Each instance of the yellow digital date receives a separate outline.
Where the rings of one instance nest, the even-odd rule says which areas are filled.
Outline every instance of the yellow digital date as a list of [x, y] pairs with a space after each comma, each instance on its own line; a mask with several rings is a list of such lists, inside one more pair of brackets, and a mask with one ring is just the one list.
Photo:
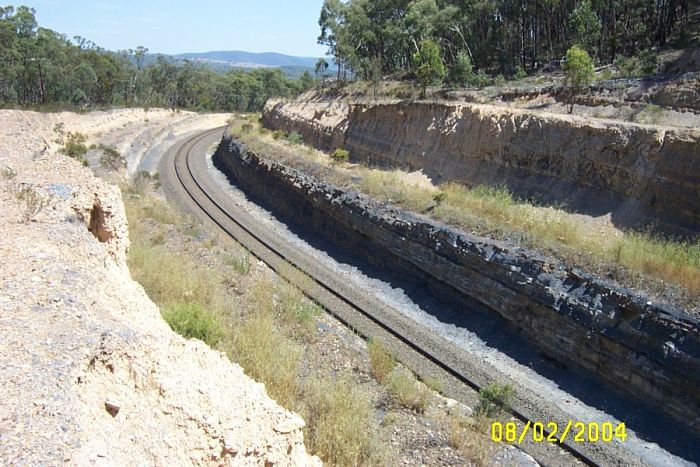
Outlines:
[[555, 422], [535, 422], [529, 421], [524, 425], [519, 427], [515, 422], [502, 423], [497, 421], [491, 424], [491, 440], [496, 443], [516, 443], [520, 444], [529, 439], [537, 443], [545, 442], [558, 443], [563, 443], [568, 439], [576, 443], [610, 442], [615, 441], [625, 442], [627, 438], [625, 423], [614, 424], [610, 422], [583, 422], [570, 420], [563, 426]]

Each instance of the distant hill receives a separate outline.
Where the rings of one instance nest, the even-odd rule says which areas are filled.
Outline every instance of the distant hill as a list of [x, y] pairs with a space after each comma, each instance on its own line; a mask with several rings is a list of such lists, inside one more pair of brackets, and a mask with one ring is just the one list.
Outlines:
[[183, 60], [187, 59], [196, 61], [225, 63], [235, 67], [255, 68], [256, 67], [292, 67], [290, 66], [309, 68], [314, 68], [319, 57], [299, 57], [270, 52], [268, 53], [253, 53], [241, 51], [211, 51], [213, 52], [195, 53], [189, 53], [174, 55], [174, 58]]
[[187, 53], [174, 55], [148, 54], [145, 59], [144, 66], [154, 63], [159, 55], [176, 62], [187, 60], [197, 63], [219, 72], [225, 72], [230, 69], [280, 68], [289, 78], [295, 79], [299, 77], [307, 70], [313, 75], [318, 58], [310, 57], [299, 57], [270, 52], [266, 53], [253, 53], [242, 51], [213, 51], [201, 53]]

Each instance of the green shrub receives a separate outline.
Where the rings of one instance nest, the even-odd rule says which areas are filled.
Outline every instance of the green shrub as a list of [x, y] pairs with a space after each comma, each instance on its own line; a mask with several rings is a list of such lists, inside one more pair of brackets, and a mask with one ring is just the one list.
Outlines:
[[638, 75], [638, 71], [639, 65], [637, 59], [633, 57], [618, 57], [614, 62], [614, 64], [617, 68], [620, 76], [630, 78]]
[[514, 393], [513, 387], [508, 384], [503, 384], [494, 382], [484, 387], [479, 391], [479, 402], [475, 410], [476, 415], [483, 415], [489, 417], [493, 417], [505, 410], [509, 409]]
[[293, 131], [286, 136], [287, 141], [291, 143], [292, 144], [302, 144], [303, 142], [303, 137], [299, 132]]
[[254, 128], [252, 124], [250, 123], [246, 123], [241, 126], [241, 133], [244, 134], [252, 132]]
[[372, 375], [381, 383], [385, 382], [396, 366], [396, 362], [393, 357], [381, 343], [375, 340], [370, 340], [368, 343], [368, 348], [370, 359], [370, 366]]
[[494, 79], [493, 84], [496, 86], [501, 87], [505, 85], [506, 84], [506, 80], [504, 76], [502, 74], [498, 74]]
[[516, 66], [514, 72], [513, 78], [518, 81], [521, 81], [528, 76], [525, 70], [520, 66]]
[[331, 157], [333, 161], [339, 163], [348, 161], [350, 153], [347, 150], [339, 148], [332, 153]]
[[638, 57], [637, 57], [641, 73], [645, 75], [651, 75], [656, 73], [658, 68], [658, 56], [652, 49], [648, 49], [639, 53]]
[[469, 81], [469, 84], [479, 89], [483, 89], [484, 87], [488, 86], [492, 83], [492, 79], [486, 74], [484, 70], [479, 70], [478, 73], [474, 74]]
[[457, 56], [453, 67], [450, 74], [450, 81], [463, 85], [467, 83], [472, 75], [473, 71], [473, 66], [470, 57], [464, 51], [460, 51]]
[[437, 83], [442, 83], [446, 75], [446, 71], [441, 57], [439, 45], [431, 39], [426, 39], [420, 42], [418, 51], [412, 55], [412, 60], [415, 71], [421, 86], [421, 97], [425, 99], [427, 86]]
[[222, 326], [214, 316], [208, 312], [200, 304], [181, 303], [177, 303], [162, 310], [162, 315], [164, 319], [174, 331], [186, 338], [193, 338], [198, 339], [213, 347], [221, 340], [222, 334]]
[[64, 147], [59, 150], [60, 153], [76, 159], [85, 165], [86, 163], [84, 157], [88, 150], [88, 147], [84, 144], [86, 140], [86, 136], [78, 132], [75, 133], [69, 132], [66, 137]]
[[272, 135], [273, 139], [278, 140], [284, 137], [284, 132], [283, 132], [280, 130], [274, 130], [272, 133]]

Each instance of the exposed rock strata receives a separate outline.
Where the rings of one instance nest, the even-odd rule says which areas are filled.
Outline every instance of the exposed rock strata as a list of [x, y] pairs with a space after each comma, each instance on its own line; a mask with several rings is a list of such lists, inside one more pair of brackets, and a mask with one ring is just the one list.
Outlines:
[[[262, 385], [245, 376], [241, 368], [197, 340], [187, 341], [171, 331], [141, 287], [131, 279], [124, 257], [128, 246], [127, 226], [119, 189], [95, 178], [88, 169], [51, 149], [51, 116], [24, 112], [0, 111], [0, 170], [0, 291], [0, 465], [319, 465], [318, 459], [306, 455], [302, 434], [303, 420], [271, 401]], [[142, 125], [143, 114], [127, 110], [81, 116], [59, 114], [68, 127], [104, 125], [100, 131], [129, 124]], [[27, 223], [28, 204], [16, 196], [22, 186], [41, 196], [43, 209], [33, 210]]]
[[387, 207], [351, 190], [343, 190], [249, 151], [232, 138], [225, 137], [213, 160], [248, 194], [273, 209], [283, 219], [320, 235], [347, 251], [379, 266], [390, 267], [392, 272], [424, 281], [442, 295], [469, 305], [485, 307], [497, 313], [518, 328], [548, 355], [568, 365], [584, 368], [633, 395], [656, 404], [683, 423], [700, 431], [700, 323], [680, 310], [648, 302], [643, 298], [575, 270], [567, 270], [557, 261], [526, 250], [507, 247], [497, 242], [468, 234], [416, 215]]
[[269, 101], [262, 116], [268, 128], [300, 132], [308, 143], [322, 150], [344, 147], [350, 151], [351, 160], [423, 171], [436, 182], [455, 180], [470, 185], [486, 184], [506, 186], [518, 196], [547, 202], [564, 203], [574, 210], [594, 215], [612, 212], [612, 221], [621, 226], [655, 223], [669, 229], [696, 233], [700, 231], [700, 131], [673, 129], [610, 121], [602, 122], [575, 116], [557, 116], [476, 104], [422, 103], [351, 104], [319, 102], [295, 102]]

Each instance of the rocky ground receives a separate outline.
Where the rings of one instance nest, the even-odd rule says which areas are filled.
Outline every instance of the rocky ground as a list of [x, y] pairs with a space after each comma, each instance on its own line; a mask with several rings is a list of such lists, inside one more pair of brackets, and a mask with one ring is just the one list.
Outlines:
[[131, 145], [129, 134], [166, 138], [223, 123], [225, 115], [203, 116], [165, 111], [122, 110], [82, 115], [0, 111], [0, 250], [3, 260], [0, 270], [0, 392], [0, 463], [12, 465], [41, 464], [117, 465], [138, 464], [205, 465], [300, 465], [320, 463], [306, 453], [302, 433], [303, 421], [271, 400], [260, 385], [244, 375], [240, 367], [198, 341], [187, 341], [173, 333], [160, 317], [159, 312], [138, 284], [131, 280], [124, 258], [129, 244], [120, 190], [98, 179], [78, 162], [57, 153], [57, 130], [85, 133], [90, 143]]

